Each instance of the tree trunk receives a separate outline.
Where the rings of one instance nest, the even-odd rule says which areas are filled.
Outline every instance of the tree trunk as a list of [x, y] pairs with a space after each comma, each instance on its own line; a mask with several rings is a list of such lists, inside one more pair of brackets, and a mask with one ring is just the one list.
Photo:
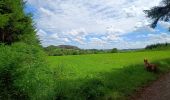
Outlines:
[[5, 35], [3, 31], [2, 33], [2, 41], [4, 44], [5, 40]]

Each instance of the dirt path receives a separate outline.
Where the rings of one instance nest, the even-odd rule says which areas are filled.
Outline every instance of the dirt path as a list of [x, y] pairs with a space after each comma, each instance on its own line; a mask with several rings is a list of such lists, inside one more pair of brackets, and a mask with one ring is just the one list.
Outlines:
[[165, 75], [160, 77], [157, 81], [153, 83], [149, 86], [138, 92], [136, 96], [131, 99], [134, 100], [170, 100], [170, 73], [168, 73]]

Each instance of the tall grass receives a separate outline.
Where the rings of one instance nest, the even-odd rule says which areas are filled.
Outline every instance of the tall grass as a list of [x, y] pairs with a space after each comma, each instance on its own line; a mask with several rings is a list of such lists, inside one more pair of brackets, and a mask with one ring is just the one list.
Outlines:
[[159, 77], [159, 75], [164, 73], [170, 70], [170, 59], [166, 59], [159, 61], [155, 62], [160, 68], [160, 72], [158, 73], [147, 72], [144, 68], [143, 65], [138, 65], [126, 66], [122, 68], [117, 69], [113, 69], [109, 72], [103, 72], [99, 73], [94, 77], [89, 77], [76, 79], [60, 78], [62, 77], [58, 78], [56, 76], [55, 94], [57, 100], [124, 100], [131, 95], [137, 90], [141, 87], [155, 80]]

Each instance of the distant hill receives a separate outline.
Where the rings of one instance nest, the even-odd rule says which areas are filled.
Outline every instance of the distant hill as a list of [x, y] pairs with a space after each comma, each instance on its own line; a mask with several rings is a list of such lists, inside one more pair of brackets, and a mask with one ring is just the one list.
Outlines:
[[67, 45], [60, 45], [56, 47], [59, 47], [57, 48], [66, 49], [73, 49], [77, 50], [81, 48], [75, 47], [77, 46]]
[[49, 48], [54, 49], [73, 49], [77, 50], [81, 49], [75, 46], [69, 45], [59, 45], [57, 46], [51, 45], [47, 47], [44, 48], [47, 49]]

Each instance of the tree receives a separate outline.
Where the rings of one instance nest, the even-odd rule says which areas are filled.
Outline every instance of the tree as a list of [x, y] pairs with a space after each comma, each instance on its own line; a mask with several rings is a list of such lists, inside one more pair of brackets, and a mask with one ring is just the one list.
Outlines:
[[150, 18], [154, 21], [153, 22], [151, 25], [152, 28], [155, 28], [156, 27], [159, 20], [167, 22], [169, 22], [170, 16], [170, 0], [163, 0], [162, 3], [162, 5], [160, 6], [156, 6], [150, 9], [151, 10], [147, 10], [143, 11], [148, 15], [146, 16]]
[[26, 43], [31, 44], [38, 42], [38, 38], [37, 40], [35, 29], [33, 24], [32, 23], [31, 15], [29, 14], [24, 13], [24, 4], [26, 3], [22, 1], [24, 0], [0, 0], [0, 42], [3, 43], [10, 44], [17, 41], [22, 41]]
[[117, 53], [118, 52], [117, 48], [113, 48], [111, 51], [111, 53]]

